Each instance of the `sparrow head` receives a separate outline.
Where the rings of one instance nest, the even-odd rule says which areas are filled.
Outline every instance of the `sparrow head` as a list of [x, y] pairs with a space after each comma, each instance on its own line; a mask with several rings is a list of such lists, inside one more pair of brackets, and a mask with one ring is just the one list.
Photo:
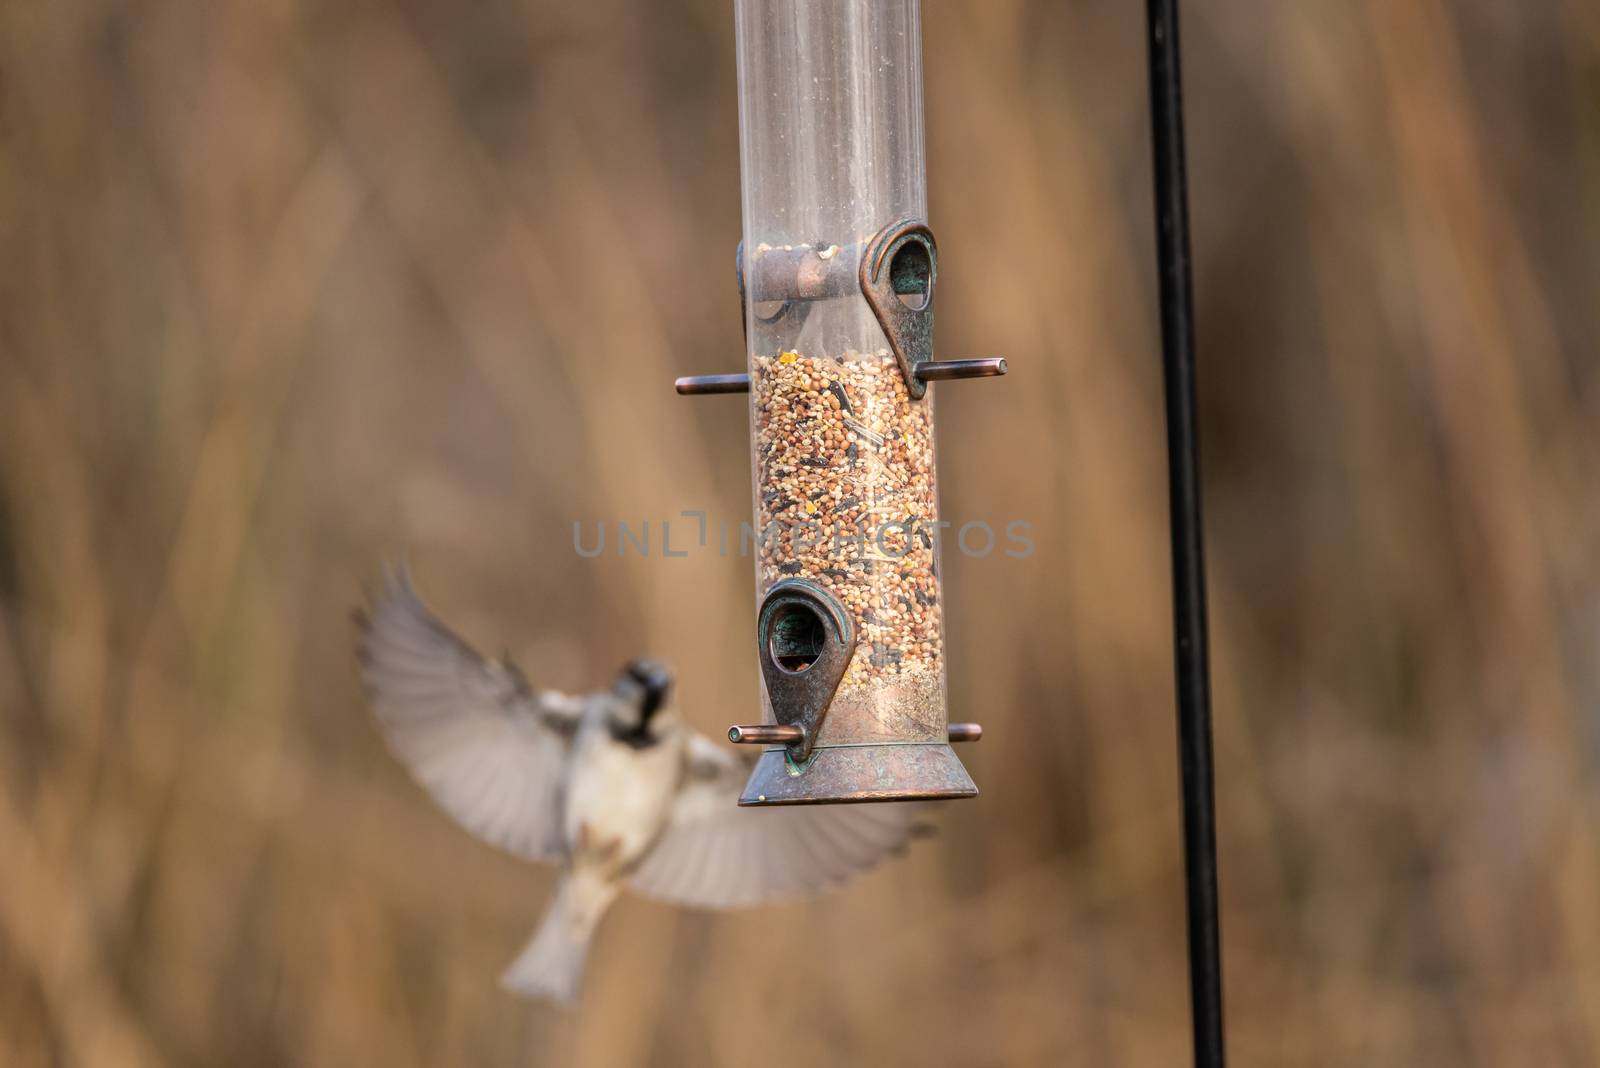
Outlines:
[[613, 722], [614, 732], [620, 737], [626, 735], [643, 740], [649, 739], [648, 729], [652, 718], [667, 705], [673, 680], [670, 671], [662, 664], [649, 660], [636, 660], [624, 665], [612, 689], [613, 694], [621, 699], [626, 718], [623, 722]]

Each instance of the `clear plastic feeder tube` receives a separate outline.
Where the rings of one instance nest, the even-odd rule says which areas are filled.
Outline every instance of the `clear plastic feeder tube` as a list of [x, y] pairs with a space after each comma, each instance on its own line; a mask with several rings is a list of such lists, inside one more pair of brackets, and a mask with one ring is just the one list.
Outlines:
[[[843, 248], [858, 245], [895, 219], [927, 217], [921, 88], [920, 21], [918, 0], [740, 0], [736, 3], [744, 234], [746, 251]], [[863, 305], [858, 340], [865, 342], [878, 327]]]
[[[931, 392], [914, 400], [882, 326], [861, 289], [858, 262], [875, 235], [898, 220], [926, 218], [918, 0], [736, 0], [744, 226], [742, 260], [752, 416], [758, 602], [778, 583], [799, 578], [822, 588], [845, 610], [854, 626], [855, 647], [814, 739], [818, 755], [834, 747], [929, 745], [942, 768], [948, 751]], [[803, 627], [786, 629], [774, 655], [789, 671], [808, 669], [808, 640]], [[903, 775], [905, 797], [975, 793], [954, 755], [953, 789], [927, 789]], [[895, 779], [898, 767], [878, 763], [879, 784]]]

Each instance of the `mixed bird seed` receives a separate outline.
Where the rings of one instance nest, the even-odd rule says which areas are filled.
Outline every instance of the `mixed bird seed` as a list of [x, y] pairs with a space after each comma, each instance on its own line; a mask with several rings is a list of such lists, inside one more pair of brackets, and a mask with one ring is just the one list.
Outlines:
[[923, 703], [937, 695], [942, 709], [941, 624], [932, 430], [928, 400], [912, 401], [895, 358], [888, 351], [819, 358], [791, 352], [755, 357], [752, 384], [755, 425], [760, 596], [777, 581], [798, 576], [818, 583], [845, 604], [857, 627], [857, 649], [839, 690], [904, 683], [908, 697]]

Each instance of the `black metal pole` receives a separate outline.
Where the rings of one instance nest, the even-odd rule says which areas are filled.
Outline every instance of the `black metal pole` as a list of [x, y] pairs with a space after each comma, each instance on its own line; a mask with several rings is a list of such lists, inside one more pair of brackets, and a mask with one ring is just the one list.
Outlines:
[[1209, 670], [1199, 461], [1195, 393], [1195, 362], [1177, 0], [1148, 0], [1147, 15], [1157, 241], [1169, 473], [1169, 503], [1172, 552], [1175, 658], [1194, 1061], [1199, 1068], [1220, 1068], [1225, 1063], [1218, 903]]

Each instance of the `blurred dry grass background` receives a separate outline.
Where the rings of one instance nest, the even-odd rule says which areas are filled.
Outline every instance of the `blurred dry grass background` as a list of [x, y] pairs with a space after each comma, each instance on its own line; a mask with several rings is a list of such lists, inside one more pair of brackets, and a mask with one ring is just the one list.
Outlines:
[[[478, 643], [511, 649], [538, 682], [584, 688], [645, 650], [678, 664], [688, 715], [712, 732], [754, 707], [751, 566], [731, 557], [577, 559], [571, 521], [658, 520], [695, 507], [735, 525], [749, 513], [746, 414], [738, 400], [674, 398], [674, 375], [737, 369], [743, 357], [729, 262], [739, 229], [731, 6], [724, 0], [442, 3], [435, 0], [105, 0], [0, 9], [0, 1057], [7, 1065], [693, 1064], [1176, 1065], [1188, 1055], [1140, 4], [935, 0], [924, 14], [932, 212], [944, 252], [940, 351], [1010, 356], [1012, 378], [941, 392], [941, 492], [948, 517], [1035, 523], [1035, 558], [947, 559], [954, 714], [990, 728], [968, 758], [985, 796], [947, 810], [940, 837], [840, 896], [745, 914], [706, 917], [627, 900], [603, 930], [583, 1011], [571, 1016], [509, 999], [493, 981], [538, 917], [550, 879], [459, 834], [389, 760], [366, 719], [350, 657], [347, 615], [382, 556], [408, 548], [425, 594]], [[1238, 1065], [1584, 1065], [1600, 1063], [1600, 779], [1600, 464], [1600, 14], [1585, 1], [1306, 0], [1292, 3], [1187, 4], [1187, 59], [1212, 580], [1229, 1032]]]

